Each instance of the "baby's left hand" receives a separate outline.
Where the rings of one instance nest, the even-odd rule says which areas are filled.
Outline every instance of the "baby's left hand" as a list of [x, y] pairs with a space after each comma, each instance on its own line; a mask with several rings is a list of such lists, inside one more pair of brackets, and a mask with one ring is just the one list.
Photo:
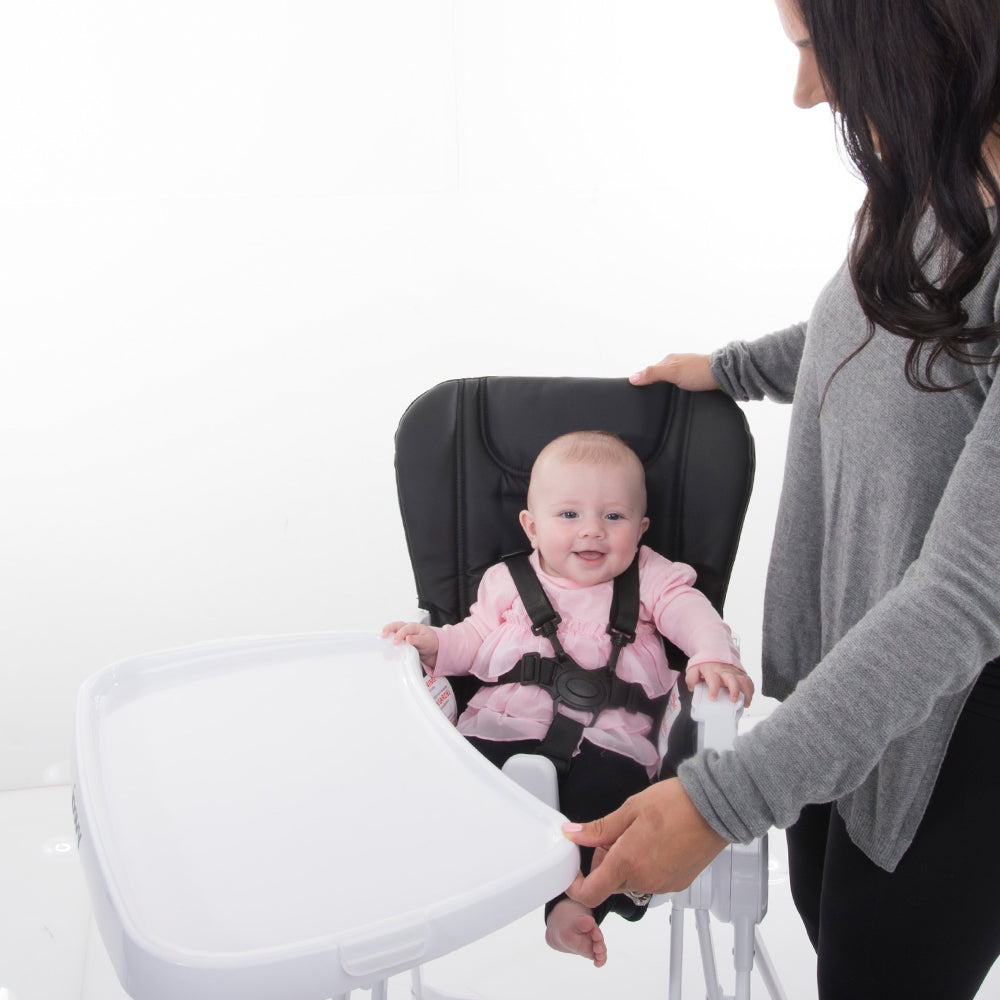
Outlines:
[[744, 694], [744, 705], [749, 707], [754, 691], [754, 683], [746, 672], [731, 664], [711, 662], [705, 662], [688, 667], [684, 679], [692, 692], [699, 681], [704, 681], [708, 688], [711, 700], [716, 700], [721, 689], [727, 688], [731, 702], [736, 702], [740, 693]]

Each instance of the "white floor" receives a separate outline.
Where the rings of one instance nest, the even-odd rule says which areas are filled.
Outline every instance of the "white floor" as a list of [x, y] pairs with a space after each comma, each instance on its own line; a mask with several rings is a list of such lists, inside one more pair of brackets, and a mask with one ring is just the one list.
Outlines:
[[[0, 794], [0, 1000], [126, 1000], [96, 931], [75, 848], [69, 786], [58, 786]], [[578, 1000], [666, 995], [668, 914], [665, 907], [652, 911], [638, 924], [626, 924], [611, 916], [605, 924], [610, 956], [607, 966], [597, 971], [578, 958], [553, 953], [542, 942], [541, 915], [535, 912], [491, 937], [427, 966], [422, 973], [426, 995], [432, 1000], [456, 997], [501, 1000], [547, 1000], [571, 996]], [[765, 942], [789, 1000], [811, 1000], [816, 997], [812, 953], [792, 909], [785, 873], [783, 836], [771, 836], [771, 877], [769, 911], [762, 926]], [[705, 997], [694, 926], [688, 925], [685, 943], [685, 998]], [[715, 945], [724, 990], [733, 990], [732, 977], [725, 974], [731, 943], [721, 926]], [[1000, 996], [1000, 964], [979, 992], [981, 1000]], [[389, 997], [402, 1000], [410, 993], [409, 977], [397, 976], [390, 984]], [[754, 1000], [768, 996], [755, 971], [752, 987]], [[355, 997], [368, 997], [367, 991], [355, 991]]]

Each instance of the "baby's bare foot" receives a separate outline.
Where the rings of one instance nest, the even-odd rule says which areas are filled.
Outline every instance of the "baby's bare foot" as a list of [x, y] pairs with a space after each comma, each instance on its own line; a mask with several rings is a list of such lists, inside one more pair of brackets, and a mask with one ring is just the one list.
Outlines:
[[573, 900], [563, 899], [558, 902], [551, 912], [546, 923], [546, 942], [554, 949], [592, 959], [595, 967], [602, 967], [607, 961], [607, 950], [603, 934], [596, 922], [590, 909]]

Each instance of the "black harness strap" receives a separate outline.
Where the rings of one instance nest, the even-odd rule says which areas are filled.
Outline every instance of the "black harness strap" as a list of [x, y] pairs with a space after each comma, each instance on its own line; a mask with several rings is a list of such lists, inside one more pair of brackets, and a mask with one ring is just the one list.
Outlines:
[[547, 598], [535, 572], [531, 566], [528, 555], [522, 552], [506, 557], [504, 561], [512, 577], [526, 611], [532, 622], [532, 631], [534, 635], [555, 636], [557, 627], [562, 620]]
[[591, 712], [590, 726], [606, 708], [614, 707], [649, 716], [653, 723], [648, 737], [656, 746], [659, 727], [668, 697], [650, 698], [640, 684], [623, 680], [614, 673], [622, 649], [634, 640], [639, 613], [639, 587], [638, 554], [627, 569], [614, 580], [612, 601], [607, 631], [611, 638], [612, 648], [608, 664], [601, 668], [587, 670], [579, 666], [566, 653], [557, 635], [557, 627], [562, 620], [550, 603], [525, 553], [520, 553], [504, 559], [531, 621], [533, 634], [547, 637], [553, 648], [555, 657], [544, 657], [537, 653], [525, 654], [516, 665], [493, 682], [497, 684], [518, 683], [542, 687], [554, 699], [553, 721], [538, 751], [551, 759], [560, 773], [566, 772], [586, 725], [557, 711], [560, 704], [579, 710]]
[[608, 633], [614, 637], [619, 634], [624, 637], [623, 645], [635, 640], [635, 628], [638, 622], [640, 603], [639, 576], [639, 557], [638, 552], [629, 567], [614, 580], [612, 600], [609, 617]]
[[556, 710], [548, 730], [536, 752], [549, 758], [559, 774], [565, 774], [569, 769], [572, 756], [579, 744], [585, 728], [584, 724]]

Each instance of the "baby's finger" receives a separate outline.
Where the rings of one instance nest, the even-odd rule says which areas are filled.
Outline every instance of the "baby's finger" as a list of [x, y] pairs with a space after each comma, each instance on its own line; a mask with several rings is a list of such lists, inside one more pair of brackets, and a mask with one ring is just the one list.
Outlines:
[[702, 676], [702, 670], [696, 665], [687, 668], [685, 675], [685, 682], [689, 690], [693, 692], [700, 681], [705, 680]]
[[403, 622], [399, 622], [393, 637], [393, 643], [398, 646], [403, 643], [414, 644], [414, 639], [419, 633], [419, 627], [413, 623]]
[[705, 684], [708, 690], [710, 700], [714, 701], [717, 700], [722, 685], [719, 675], [713, 671], [702, 673], [699, 679]]
[[749, 677], [744, 672], [733, 669], [724, 673], [721, 677], [722, 684], [725, 686], [730, 695], [731, 700], [735, 702], [741, 693], [745, 696], [749, 687], [752, 691], [752, 686], [749, 681]]
[[748, 675], [743, 674], [739, 676], [739, 689], [744, 696], [744, 707], [749, 707], [754, 693], [754, 685], [751, 679]]

